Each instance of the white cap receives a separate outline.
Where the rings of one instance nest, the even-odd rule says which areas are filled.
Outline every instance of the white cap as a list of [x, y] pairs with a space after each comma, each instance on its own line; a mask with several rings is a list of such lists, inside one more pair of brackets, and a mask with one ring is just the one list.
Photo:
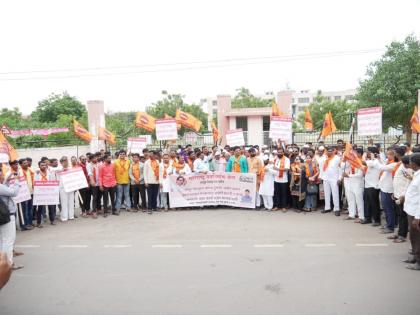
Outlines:
[[319, 146], [318, 150], [324, 150], [325, 149], [324, 146]]
[[269, 154], [270, 153], [269, 150], [265, 150], [264, 152], [265, 154]]
[[265, 161], [269, 160], [269, 156], [268, 155], [264, 155], [263, 157], [263, 161]]

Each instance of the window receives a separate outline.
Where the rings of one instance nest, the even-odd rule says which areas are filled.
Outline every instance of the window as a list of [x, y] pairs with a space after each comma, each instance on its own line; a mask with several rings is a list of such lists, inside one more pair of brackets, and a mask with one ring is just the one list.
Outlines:
[[237, 129], [242, 128], [243, 131], [248, 131], [248, 121], [247, 117], [236, 117], [236, 127]]
[[334, 96], [334, 100], [341, 100], [341, 96]]
[[345, 100], [353, 100], [354, 99], [354, 95], [346, 95], [345, 98]]
[[309, 103], [310, 101], [309, 97], [306, 97], [302, 98], [298, 98], [298, 103]]
[[303, 112], [305, 110], [306, 106], [298, 106], [298, 112]]
[[292, 103], [295, 103], [295, 99], [293, 97], [292, 99]]
[[263, 131], [269, 131], [270, 127], [270, 116], [263, 116]]
[[217, 106], [217, 100], [213, 100], [212, 103], [213, 106]]
[[325, 100], [330, 101], [331, 100], [331, 96], [324, 96]]

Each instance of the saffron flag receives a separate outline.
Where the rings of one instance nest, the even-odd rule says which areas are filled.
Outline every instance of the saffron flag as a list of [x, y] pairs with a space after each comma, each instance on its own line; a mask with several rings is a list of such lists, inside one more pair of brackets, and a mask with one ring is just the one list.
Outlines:
[[93, 137], [92, 134], [87, 131], [80, 123], [75, 120], [73, 122], [74, 132], [76, 136], [83, 140], [87, 142], [89, 142], [91, 141]]
[[179, 123], [185, 127], [193, 130], [197, 133], [200, 129], [202, 124], [201, 120], [198, 119], [192, 115], [186, 112], [180, 111], [182, 110], [177, 109], [175, 118], [177, 122], [178, 123]]
[[410, 121], [411, 123], [411, 130], [415, 133], [420, 133], [420, 121], [417, 106], [415, 106], [413, 114]]
[[146, 130], [150, 132], [153, 132], [155, 129], [155, 121], [156, 119], [152, 116], [144, 112], [138, 112], [136, 115], [136, 119], [135, 123], [137, 128], [141, 128]]
[[98, 138], [99, 140], [103, 140], [107, 141], [112, 144], [115, 144], [116, 142], [116, 136], [112, 133], [106, 129], [102, 127], [100, 127], [99, 130]]
[[219, 139], [219, 132], [214, 122], [212, 122], [211, 125], [213, 137], [214, 142], [216, 145]]
[[321, 134], [321, 136], [326, 137], [330, 135], [337, 130], [333, 120], [332, 114], [333, 113], [329, 112], [325, 115], [325, 117]]
[[349, 162], [352, 167], [357, 168], [365, 169], [365, 167], [350, 143], [346, 143], [346, 145], [344, 155], [344, 160]]
[[9, 161], [13, 161], [18, 159], [18, 155], [16, 150], [12, 147], [1, 131], [0, 133], [0, 153], [2, 154], [8, 155], [8, 159]]
[[308, 131], [314, 130], [313, 129], [313, 123], [311, 115], [308, 108], [305, 108], [305, 113], [304, 128]]
[[272, 112], [271, 116], [277, 116], [279, 117], [284, 116], [284, 113], [282, 113], [277, 104], [274, 100], [272, 103]]
[[[175, 119], [173, 117], [165, 113], [164, 115], [164, 119]], [[178, 130], [182, 127], [181, 124], [177, 123], [177, 128]]]

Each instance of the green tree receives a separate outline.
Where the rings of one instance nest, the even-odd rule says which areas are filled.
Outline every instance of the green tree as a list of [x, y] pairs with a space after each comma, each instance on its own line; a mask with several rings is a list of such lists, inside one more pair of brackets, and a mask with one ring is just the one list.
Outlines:
[[[265, 99], [252, 95], [249, 89], [243, 87], [237, 90], [236, 89], [237, 93], [232, 100], [232, 105], [231, 103], [232, 108], [250, 108], [269, 107], [271, 106], [273, 101], [274, 101], [274, 95], [272, 98], [266, 99]], [[272, 93], [265, 93], [268, 95], [272, 95]]]
[[15, 107], [14, 109], [2, 108], [0, 111], [0, 125], [6, 124], [10, 129], [16, 129], [17, 125], [18, 127], [19, 125], [22, 120], [22, 114], [19, 109]]
[[55, 122], [60, 115], [68, 115], [78, 119], [84, 114], [86, 113], [86, 109], [84, 105], [75, 97], [71, 96], [66, 92], [62, 94], [52, 94], [48, 97], [39, 102], [37, 108], [32, 112], [31, 116], [36, 120], [42, 123], [45, 122]]
[[[332, 112], [334, 122], [338, 130], [349, 130], [351, 122], [350, 116], [354, 113], [356, 107], [356, 103], [350, 103], [345, 100], [336, 100], [332, 101], [324, 96], [323, 96], [321, 91], [318, 91], [316, 96], [313, 101], [308, 107], [313, 121], [315, 130], [321, 130], [326, 113], [330, 111]], [[305, 113], [300, 113], [297, 120], [300, 127], [296, 126], [298, 131], [303, 129]]]
[[357, 96], [360, 107], [382, 106], [383, 110], [383, 123], [385, 131], [390, 127], [398, 128], [402, 127], [403, 131], [407, 133], [407, 138], [411, 139], [410, 119], [415, 105], [417, 102], [417, 91], [420, 87], [420, 42], [415, 36], [410, 35], [402, 42], [393, 42], [388, 46], [383, 56], [378, 60], [370, 64], [367, 70], [367, 78], [361, 81]]

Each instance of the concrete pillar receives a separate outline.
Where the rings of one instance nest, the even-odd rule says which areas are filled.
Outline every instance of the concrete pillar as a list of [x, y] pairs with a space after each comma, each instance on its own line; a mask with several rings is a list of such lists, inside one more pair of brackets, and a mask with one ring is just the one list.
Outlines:
[[292, 109], [291, 107], [292, 103], [293, 91], [291, 90], [287, 90], [285, 91], [281, 91], [277, 93], [277, 103], [281, 111], [287, 116], [292, 116]]
[[262, 146], [263, 142], [263, 116], [249, 116], [248, 119], [248, 144]]
[[236, 129], [236, 116], [230, 116], [228, 117], [229, 119], [229, 126], [228, 130], [232, 130]]
[[217, 98], [217, 107], [218, 127], [219, 133], [222, 137], [222, 141], [221, 143], [222, 145], [226, 145], [226, 140], [225, 135], [227, 130], [229, 130], [229, 120], [227, 115], [226, 117], [226, 112], [231, 110], [231, 99], [230, 95], [218, 95]]
[[89, 127], [88, 125], [89, 132], [94, 136], [90, 144], [90, 152], [96, 152], [100, 150], [105, 148], [104, 141], [102, 140], [98, 140], [98, 131], [99, 127], [105, 127], [105, 123], [104, 102], [101, 100], [93, 100], [87, 101], [88, 121]]

